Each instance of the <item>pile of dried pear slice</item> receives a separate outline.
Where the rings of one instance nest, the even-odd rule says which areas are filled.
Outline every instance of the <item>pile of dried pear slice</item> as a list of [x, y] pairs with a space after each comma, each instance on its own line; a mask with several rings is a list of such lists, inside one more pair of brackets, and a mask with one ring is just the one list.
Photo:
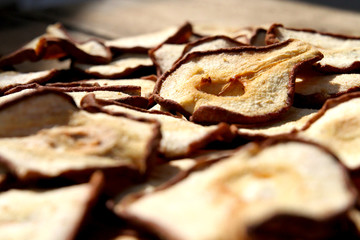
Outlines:
[[186, 23], [153, 33], [110, 40], [93, 39], [83, 42], [73, 39], [61, 24], [50, 25], [45, 33], [19, 49], [0, 58], [0, 239], [117, 240], [191, 240], [360, 239], [359, 195], [360, 187], [360, 85], [358, 52], [360, 37], [347, 36], [308, 29], [287, 28], [280, 24], [233, 28], [210, 28]]

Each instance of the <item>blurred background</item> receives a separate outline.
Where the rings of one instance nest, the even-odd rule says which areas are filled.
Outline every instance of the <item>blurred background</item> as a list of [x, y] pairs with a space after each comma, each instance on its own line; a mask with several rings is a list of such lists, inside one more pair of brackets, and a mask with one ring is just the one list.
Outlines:
[[286, 27], [311, 28], [322, 31], [353, 35], [360, 35], [360, 1], [348, 0], [230, 0], [223, 1], [215, 0], [0, 0], [0, 56], [8, 53], [24, 44], [44, 32], [47, 25], [60, 21], [77, 38], [81, 40], [93, 36], [104, 39], [111, 39], [155, 31], [173, 25], [179, 25], [186, 21], [201, 25], [213, 25], [233, 27], [242, 27], [274, 23], [283, 23]]

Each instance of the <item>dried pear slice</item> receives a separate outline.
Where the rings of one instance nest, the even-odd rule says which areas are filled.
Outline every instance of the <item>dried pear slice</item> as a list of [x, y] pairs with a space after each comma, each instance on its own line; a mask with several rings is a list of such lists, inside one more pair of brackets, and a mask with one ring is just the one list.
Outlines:
[[298, 39], [311, 44], [324, 54], [324, 58], [317, 62], [316, 66], [323, 71], [338, 72], [344, 73], [355, 70], [360, 69], [360, 37], [356, 37], [320, 32], [309, 29], [300, 29], [286, 28], [280, 24], [273, 24], [268, 31], [266, 39], [267, 43], [273, 43], [290, 39]]
[[335, 153], [339, 157], [341, 161], [348, 169], [353, 170], [360, 168], [360, 152], [358, 148], [360, 141], [360, 93], [350, 93], [327, 101], [319, 112], [310, 119], [304, 131], [297, 134], [302, 137], [319, 143], [327, 147]]
[[64, 83], [52, 84], [43, 86], [36, 84], [21, 85], [13, 88], [5, 92], [5, 96], [12, 95], [23, 90], [38, 89], [44, 89], [54, 90], [58, 91], [63, 92], [71, 96], [74, 100], [77, 106], [80, 106], [80, 103], [83, 97], [90, 93], [94, 93], [98, 98], [108, 100], [114, 100], [126, 104], [142, 108], [146, 108], [148, 106], [149, 100], [143, 97], [139, 96], [141, 90], [139, 86], [124, 85], [114, 86], [103, 86], [103, 87], [93, 84], [93, 85], [82, 82], [76, 83]]
[[183, 56], [191, 52], [200, 51], [216, 50], [218, 49], [236, 47], [244, 46], [244, 44], [235, 40], [232, 38], [226, 36], [220, 35], [216, 35], [218, 36], [205, 37], [193, 42], [187, 44], [183, 51], [182, 57]]
[[77, 233], [93, 203], [97, 199], [102, 182], [101, 178], [95, 175], [89, 183], [60, 188], [58, 189], [44, 191], [26, 190], [18, 190], [14, 189], [0, 193], [0, 237], [2, 240], [25, 239], [48, 240], [52, 239], [61, 240], [66, 240], [75, 239]]
[[318, 110], [312, 109], [303, 109], [292, 107], [281, 118], [276, 120], [276, 121], [264, 124], [265, 125], [251, 127], [243, 126], [239, 127], [237, 132], [240, 136], [248, 138], [263, 138], [280, 135], [288, 134], [293, 133], [300, 130], [304, 128], [310, 119], [315, 115]]
[[331, 75], [313, 74], [300, 77], [297, 77], [295, 84], [295, 90], [294, 105], [297, 106], [304, 107], [321, 108], [327, 99], [336, 97], [342, 95], [346, 93], [352, 92], [360, 90], [360, 74], [354, 74], [333, 74]]
[[252, 143], [237, 151], [233, 156], [223, 159], [200, 171], [191, 172], [189, 176], [167, 188], [118, 204], [114, 209], [119, 215], [147, 227], [166, 239], [188, 240], [215, 239], [250, 239], [270, 225], [267, 234], [268, 239], [277, 234], [288, 239], [326, 239], [339, 230], [335, 227], [341, 225], [341, 218], [354, 204], [356, 200], [356, 195], [346, 173], [334, 155], [316, 145], [299, 141], [272, 141], [261, 144]]
[[72, 39], [61, 24], [58, 23], [48, 26], [45, 34], [36, 38], [18, 50], [5, 56], [0, 59], [0, 67], [13, 65], [21, 63], [25, 61], [38, 61], [42, 59], [48, 59], [68, 57], [70, 56], [80, 62], [93, 63], [106, 63], [110, 61], [112, 56], [111, 55], [110, 50], [97, 40], [90, 40], [85, 42], [79, 43]]
[[124, 169], [128, 169], [127, 175], [134, 173], [143, 173], [147, 171], [148, 166], [152, 164], [152, 160], [157, 150], [160, 139], [160, 127], [157, 122], [148, 120], [138, 120], [124, 116], [115, 117], [102, 113], [93, 114], [79, 110], [68, 96], [59, 92], [43, 91], [39, 91], [6, 103], [6, 107], [2, 106], [0, 112], [1, 122], [7, 125], [1, 124], [0, 153], [0, 161], [6, 166], [20, 179], [35, 179], [41, 177], [54, 177], [64, 175], [88, 174], [97, 169], [112, 171]]
[[89, 95], [83, 98], [82, 107], [86, 109], [90, 109], [94, 111], [100, 111], [103, 109], [110, 111], [114, 114], [127, 114], [138, 117], [148, 119], [154, 119], [160, 122], [162, 138], [160, 144], [159, 150], [165, 157], [172, 158], [185, 156], [205, 146], [209, 143], [218, 140], [231, 140], [232, 134], [228, 125], [223, 123], [215, 126], [203, 126], [178, 118], [156, 112], [152, 113], [144, 110], [136, 110], [125, 107], [118, 103], [96, 99], [93, 96]]
[[179, 27], [171, 27], [157, 32], [151, 33], [130, 37], [126, 37], [108, 41], [104, 42], [106, 46], [111, 48], [113, 51], [128, 52], [138, 52], [147, 53], [147, 51], [163, 43], [168, 43], [179, 44], [184, 43], [188, 41], [192, 34], [192, 27], [190, 23], [186, 23]]
[[64, 60], [54, 59], [43, 59], [45, 60], [41, 60], [34, 62], [24, 62], [13, 66], [14, 69], [19, 72], [25, 73], [38, 72], [55, 69], [59, 71], [64, 70], [69, 70], [71, 66], [71, 60], [69, 59]]
[[124, 54], [119, 57], [112, 60], [109, 64], [103, 65], [93, 65], [77, 63], [74, 64], [74, 67], [86, 73], [97, 77], [104, 78], [118, 78], [125, 77], [136, 71], [146, 68], [152, 67], [154, 65], [148, 55], [142, 54]]
[[23, 73], [12, 71], [0, 72], [0, 92], [4, 92], [9, 89], [18, 85], [24, 84], [35, 83], [43, 83], [54, 77], [57, 72], [57, 70], [53, 69], [54, 70], [49, 70], [41, 71], [37, 72]]
[[6, 138], [26, 136], [35, 133], [40, 130], [46, 128], [50, 128], [59, 125], [65, 125], [70, 119], [72, 114], [78, 110], [72, 98], [68, 95], [57, 93], [49, 93], [48, 91], [38, 90], [34, 90], [30, 92], [23, 93], [11, 99], [2, 102], [0, 106], [0, 138]]
[[149, 55], [150, 57], [157, 69], [157, 75], [159, 76], [165, 72], [169, 70], [170, 70], [173, 65], [181, 56], [186, 45], [187, 44], [162, 44], [157, 47], [149, 51]]
[[189, 54], [175, 65], [172, 70], [166, 73], [158, 80], [154, 90], [154, 98], [157, 103], [169, 109], [177, 111], [186, 116], [191, 116], [192, 122], [213, 123], [222, 121], [236, 123], [247, 123], [264, 122], [277, 117], [288, 110], [292, 103], [293, 89], [295, 78], [295, 73], [301, 64], [313, 62], [321, 58], [322, 54], [310, 45], [300, 41], [290, 40], [275, 45], [264, 47], [247, 47], [217, 50], [205, 52], [198, 52]]
[[101, 86], [122, 86], [126, 85], [131, 86], [137, 86], [141, 87], [141, 96], [144, 97], [149, 98], [153, 91], [155, 84], [156, 83], [152, 80], [142, 79], [124, 79], [118, 80], [100, 79], [97, 79], [93, 80], [86, 80], [82, 82], [84, 83], [97, 84]]

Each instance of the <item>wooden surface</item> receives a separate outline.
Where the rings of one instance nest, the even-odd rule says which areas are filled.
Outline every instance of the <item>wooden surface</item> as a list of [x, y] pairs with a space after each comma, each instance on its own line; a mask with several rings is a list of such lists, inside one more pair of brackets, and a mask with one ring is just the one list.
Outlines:
[[344, 10], [299, 1], [259, 0], [228, 0], [224, 1], [210, 0], [95, 0], [79, 4], [53, 9], [24, 12], [4, 10], [0, 11], [0, 54], [5, 54], [19, 47], [28, 41], [44, 32], [47, 25], [58, 21], [63, 23], [80, 39], [92, 35], [108, 39], [139, 34], [158, 30], [171, 25], [178, 25], [186, 21], [196, 24], [205, 25], [222, 25], [234, 27], [241, 27], [278, 22], [290, 27], [312, 28], [323, 31], [354, 35], [360, 35], [360, 12]]

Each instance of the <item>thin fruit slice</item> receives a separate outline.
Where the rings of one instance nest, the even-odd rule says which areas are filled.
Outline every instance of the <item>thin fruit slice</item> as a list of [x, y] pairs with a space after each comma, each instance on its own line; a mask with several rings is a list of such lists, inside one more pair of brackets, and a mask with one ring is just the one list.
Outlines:
[[102, 178], [98, 175], [94, 175], [89, 183], [77, 185], [50, 190], [43, 191], [27, 190], [19, 190], [13, 189], [0, 193], [0, 238], [3, 240], [26, 239], [33, 240], [68, 240], [75, 239], [77, 233], [93, 203], [97, 199], [102, 182]]
[[103, 87], [93, 84], [89, 84], [81, 82], [74, 83], [73, 82], [69, 83], [64, 83], [52, 84], [44, 86], [36, 84], [27, 84], [18, 86], [11, 89], [4, 93], [9, 97], [15, 93], [21, 92], [25, 90], [29, 91], [32, 89], [46, 89], [53, 90], [66, 93], [71, 96], [74, 100], [77, 106], [80, 106], [80, 103], [83, 97], [90, 93], [94, 93], [97, 97], [101, 99], [114, 100], [123, 103], [143, 108], [147, 107], [149, 101], [145, 98], [140, 96], [140, 90], [141, 90], [139, 86], [124, 85], [112, 86], [103, 86]]
[[253, 139], [264, 138], [281, 135], [293, 133], [298, 131], [304, 128], [310, 118], [311, 118], [316, 114], [317, 110], [313, 109], [303, 109], [299, 108], [291, 107], [288, 112], [287, 112], [280, 118], [275, 121], [263, 124], [264, 125], [248, 126], [239, 126], [237, 133], [241, 136], [247, 138]]
[[42, 59], [57, 59], [67, 57], [71, 57], [80, 62], [93, 63], [106, 63], [110, 61], [112, 56], [111, 55], [110, 50], [97, 40], [90, 40], [80, 43], [71, 38], [61, 24], [58, 23], [48, 26], [45, 34], [36, 38], [18, 50], [4, 57], [0, 58], [0, 67], [6, 66], [10, 66], [21, 63], [25, 61], [38, 61]]
[[327, 99], [336, 97], [350, 92], [359, 91], [360, 89], [360, 74], [336, 74], [326, 75], [312, 72], [311, 75], [309, 74], [302, 76], [297, 77], [295, 84], [295, 88], [294, 105], [300, 107], [321, 108]]
[[322, 54], [309, 44], [294, 40], [291, 40], [266, 47], [247, 47], [190, 53], [175, 65], [172, 70], [162, 75], [157, 82], [154, 91], [154, 98], [156, 102], [168, 109], [177, 111], [186, 116], [191, 116], [191, 121], [206, 123], [226, 122], [237, 123], [252, 123], [265, 122], [275, 118], [286, 112], [292, 104], [296, 71], [302, 64], [314, 62], [321, 58]]
[[130, 37], [126, 37], [108, 41], [105, 42], [105, 45], [109, 47], [114, 51], [119, 52], [138, 52], [147, 53], [147, 51], [163, 43], [174, 43], [172, 44], [184, 43], [188, 41], [192, 34], [192, 27], [190, 23], [186, 23], [179, 27], [174, 26], [157, 32], [141, 35]]
[[120, 172], [125, 169], [129, 172], [125, 175], [145, 173], [153, 162], [153, 158], [156, 154], [160, 138], [160, 128], [158, 122], [141, 119], [137, 120], [124, 115], [115, 117], [104, 113], [92, 114], [78, 109], [74, 104], [71, 98], [63, 93], [46, 90], [34, 92], [2, 105], [0, 111], [1, 124], [0, 153], [0, 161], [6, 166], [20, 179], [35, 179], [45, 177], [54, 177], [65, 175], [77, 177], [83, 174], [87, 175], [97, 169], [113, 172]]
[[165, 72], [169, 70], [170, 70], [173, 65], [181, 56], [186, 45], [187, 44], [162, 44], [157, 47], [149, 51], [149, 55], [150, 57], [157, 69], [157, 75], [160, 76]]
[[125, 77], [136, 71], [154, 66], [151, 60], [147, 55], [143, 54], [124, 54], [119, 57], [112, 60], [109, 64], [103, 65], [93, 65], [77, 63], [74, 64], [74, 67], [90, 75], [102, 78], [120, 78]]
[[42, 83], [46, 82], [53, 77], [54, 77], [57, 72], [57, 70], [47, 70], [43, 71], [26, 73], [22, 73], [13, 71], [0, 72], [0, 92], [4, 92], [9, 89], [18, 85], [33, 83]]
[[319, 143], [327, 147], [335, 153], [346, 167], [352, 170], [359, 169], [360, 167], [360, 153], [359, 149], [360, 139], [360, 93], [350, 93], [333, 99], [329, 99], [319, 111], [319, 112], [310, 119], [304, 131], [297, 134], [302, 137]]
[[268, 31], [266, 38], [267, 43], [274, 43], [280, 41], [285, 41], [289, 39], [297, 39], [311, 44], [324, 54], [324, 58], [319, 61], [316, 66], [323, 71], [338, 72], [346, 73], [360, 68], [360, 37], [347, 36], [329, 33], [324, 33], [309, 29], [299, 29], [287, 28], [280, 24], [273, 24]]
[[356, 200], [356, 195], [347, 174], [337, 160], [335, 156], [317, 145], [295, 140], [277, 140], [268, 141], [261, 144], [252, 143], [238, 150], [233, 156], [221, 160], [204, 169], [190, 173], [187, 177], [168, 187], [136, 198], [129, 198], [114, 207], [115, 212], [124, 217], [148, 228], [166, 239], [188, 240], [217, 239], [254, 239], [265, 230], [267, 239], [276, 236], [282, 236], [286, 239], [327, 239], [337, 232], [342, 220], [341, 216], [346, 215], [347, 210], [353, 206]]
[[96, 79], [92, 80], [86, 80], [82, 81], [82, 83], [99, 84], [97, 85], [104, 86], [122, 86], [126, 85], [131, 86], [137, 86], [141, 87], [141, 96], [144, 97], [149, 98], [153, 91], [155, 84], [156, 83], [152, 80], [142, 79], [122, 79], [118, 80], [112, 79], [113, 80], [107, 79]]
[[82, 108], [88, 109], [92, 111], [102, 111], [102, 109], [110, 111], [114, 114], [128, 114], [136, 117], [148, 119], [154, 119], [160, 122], [162, 138], [160, 144], [159, 150], [165, 157], [170, 158], [185, 156], [205, 146], [209, 143], [217, 140], [222, 141], [231, 140], [233, 136], [228, 125], [223, 123], [215, 126], [203, 126], [175, 117], [159, 113], [159, 111], [151, 112], [139, 109], [131, 109], [113, 101], [106, 101], [94, 98], [94, 95], [89, 95], [83, 99]]
[[205, 37], [193, 42], [187, 44], [183, 51], [182, 57], [189, 53], [197, 51], [204, 51], [220, 49], [225, 48], [238, 47], [246, 45], [244, 44], [239, 42], [229, 37], [221, 35], [216, 35], [218, 36]]

